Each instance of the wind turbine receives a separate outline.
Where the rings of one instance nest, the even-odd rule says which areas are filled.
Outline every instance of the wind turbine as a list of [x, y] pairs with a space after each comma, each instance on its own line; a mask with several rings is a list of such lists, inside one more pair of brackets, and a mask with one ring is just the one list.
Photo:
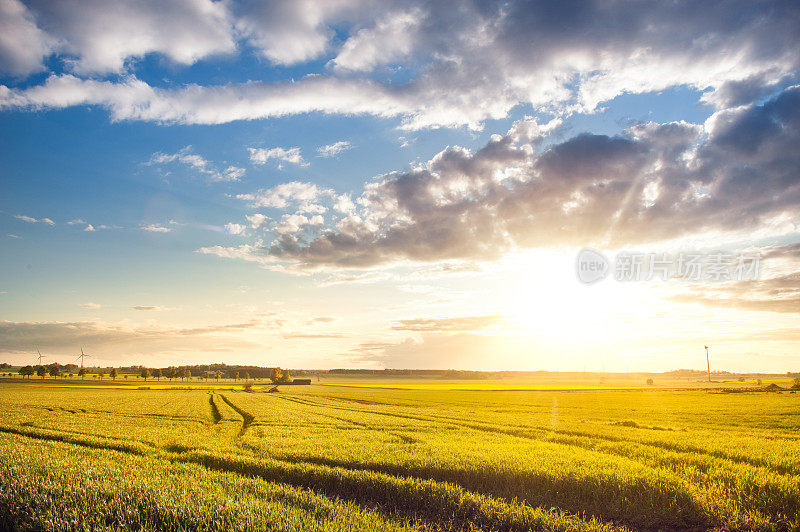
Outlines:
[[709, 351], [709, 347], [705, 344], [705, 348], [707, 360], [708, 382], [711, 382], [710, 367], [709, 354], [708, 349]]
[[76, 357], [81, 359], [81, 368], [85, 367], [84, 366], [84, 357], [90, 357], [89, 355], [85, 355], [82, 348], [81, 346], [81, 355], [78, 357]]
[[38, 360], [38, 365], [42, 366], [42, 359], [47, 357], [43, 355], [42, 355], [37, 346]]

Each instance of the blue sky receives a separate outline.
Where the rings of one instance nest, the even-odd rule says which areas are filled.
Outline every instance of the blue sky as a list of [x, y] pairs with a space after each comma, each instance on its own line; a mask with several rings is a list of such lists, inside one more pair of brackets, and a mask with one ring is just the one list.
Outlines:
[[[476, 369], [669, 369], [698, 366], [697, 343], [717, 342], [727, 369], [786, 371], [800, 363], [795, 322], [800, 303], [796, 274], [798, 237], [798, 93], [798, 9], [791, 3], [723, 3], [696, 9], [687, 4], [578, 5], [571, 8], [520, 3], [345, 2], [73, 2], [0, 1], [0, 113], [0, 358], [26, 362], [38, 346], [67, 361], [83, 345], [99, 362], [161, 364], [215, 361], [275, 364], [292, 367], [430, 367]], [[601, 289], [576, 283], [573, 258], [582, 246], [617, 252], [704, 250], [759, 253], [766, 259], [755, 282], [605, 284]], [[586, 338], [563, 339], [577, 315], [585, 321]]]

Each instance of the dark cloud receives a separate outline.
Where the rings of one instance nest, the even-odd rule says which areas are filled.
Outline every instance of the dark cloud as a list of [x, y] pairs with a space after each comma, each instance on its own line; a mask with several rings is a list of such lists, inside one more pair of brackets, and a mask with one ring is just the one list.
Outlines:
[[[791, 87], [764, 103], [720, 111], [710, 118], [705, 128], [684, 122], [637, 124], [620, 136], [583, 134], [552, 145], [537, 155], [527, 144], [519, 145], [511, 135], [495, 137], [475, 154], [458, 147], [448, 147], [425, 165], [404, 173], [394, 173], [366, 185], [358, 212], [339, 221], [335, 227], [301, 234], [283, 233], [273, 245], [248, 246], [245, 259], [291, 263], [301, 268], [360, 268], [401, 261], [490, 260], [516, 247], [579, 246], [625, 247], [710, 231], [739, 231], [757, 228], [780, 214], [797, 220], [800, 194], [800, 87]], [[232, 256], [242, 255], [223, 248], [218, 254]]]

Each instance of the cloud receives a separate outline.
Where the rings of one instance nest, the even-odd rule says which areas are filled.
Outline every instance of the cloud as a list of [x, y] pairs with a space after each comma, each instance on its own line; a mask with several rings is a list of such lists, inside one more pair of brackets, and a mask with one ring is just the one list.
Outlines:
[[31, 223], [43, 223], [50, 226], [56, 226], [55, 222], [49, 218], [42, 218], [38, 219], [26, 215], [22, 215], [16, 214], [18, 215], [12, 215], [13, 217], [26, 222]]
[[348, 150], [352, 148], [352, 146], [349, 141], [337, 141], [337, 142], [317, 148], [318, 156], [324, 158], [333, 157], [344, 151]]
[[337, 196], [333, 206], [335, 210], [343, 214], [352, 214], [355, 209], [355, 205], [352, 201], [349, 195], [345, 194]]
[[762, 253], [762, 259], [782, 259], [795, 260], [800, 259], [800, 243], [794, 243], [781, 246], [776, 246], [763, 248]]
[[79, 306], [84, 309], [86, 309], [93, 310], [102, 308], [102, 305], [92, 302], [88, 302], [80, 305]]
[[93, 352], [100, 352], [111, 361], [120, 355], [128, 356], [131, 352], [149, 354], [161, 352], [189, 351], [193, 352], [237, 348], [254, 348], [258, 344], [236, 337], [244, 331], [262, 328], [265, 324], [257, 320], [247, 322], [186, 328], [178, 328], [154, 325], [138, 326], [123, 322], [86, 321], [70, 322], [59, 321], [39, 322], [18, 322], [1, 320], [0, 325], [0, 353], [29, 353], [35, 345], [45, 350], [70, 353], [75, 345], [91, 346]]
[[175, 162], [183, 164], [193, 169], [206, 176], [209, 180], [217, 182], [228, 181], [238, 181], [245, 175], [246, 169], [234, 166], [229, 166], [223, 170], [219, 170], [211, 163], [206, 159], [200, 155], [193, 152], [192, 147], [189, 145], [175, 153], [171, 154], [160, 152], [154, 153], [146, 164], [151, 165], [163, 165]]
[[315, 317], [310, 320], [308, 320], [307, 324], [326, 323], [330, 323], [335, 322], [340, 320], [340, 318], [336, 317], [326, 316], [323, 316], [319, 317]]
[[243, 233], [246, 227], [244, 225], [233, 223], [227, 223], [224, 227], [225, 231], [229, 234], [234, 235], [239, 235]]
[[158, 224], [150, 224], [144, 225], [144, 224], [140, 226], [141, 230], [148, 232], [159, 233], [169, 233], [172, 229], [168, 227]]
[[735, 308], [744, 310], [765, 311], [783, 313], [800, 313], [800, 273], [796, 272], [758, 280], [736, 281], [721, 283], [711, 283], [703, 285], [690, 285], [690, 291], [667, 297], [672, 301], [696, 303], [712, 307]]
[[[66, 223], [69, 225], [84, 225], [83, 232], [95, 232], [96, 230], [95, 226], [92, 225], [82, 219], [74, 219]], [[111, 226], [101, 225], [97, 227], [100, 229], [111, 229]]]
[[239, 199], [249, 201], [254, 208], [263, 207], [269, 207], [281, 209], [291, 205], [303, 205], [307, 206], [312, 204], [322, 197], [333, 195], [333, 190], [320, 188], [314, 183], [292, 181], [294, 182], [284, 183], [269, 189], [263, 189], [255, 193], [249, 194], [242, 194], [235, 196]]
[[471, 263], [442, 263], [433, 265], [428, 267], [418, 268], [411, 272], [406, 277], [410, 279], [427, 279], [455, 275], [467, 275], [479, 273], [485, 271], [479, 265]]
[[24, 76], [44, 69], [43, 61], [50, 53], [56, 43], [55, 39], [49, 36], [36, 25], [35, 17], [26, 6], [17, 0], [0, 0], [0, 70], [16, 76]]
[[294, 164], [301, 166], [308, 166], [308, 163], [305, 162], [298, 147], [294, 147], [286, 149], [279, 147], [269, 149], [259, 148], [248, 148], [250, 155], [250, 161], [255, 164], [265, 164], [268, 160], [273, 159]]
[[174, 2], [163, 2], [156, 0], [119, 0], [111, 10], [103, 0], [66, 0], [55, 2], [33, 0], [28, 4], [41, 28], [47, 29], [49, 39], [55, 41], [49, 48], [56, 48], [65, 64], [76, 72], [87, 74], [117, 72], [123, 71], [127, 62], [132, 59], [142, 59], [146, 54], [157, 53], [178, 64], [189, 65], [212, 55], [234, 53], [235, 41], [227, 3], [208, 0], [181, 0]]
[[50, 76], [43, 84], [24, 89], [12, 89], [0, 85], [0, 109], [60, 109], [79, 105], [100, 106], [108, 110], [113, 121], [132, 120], [152, 121], [160, 123], [205, 124], [221, 124], [233, 121], [269, 118], [312, 112], [347, 114], [370, 114], [382, 117], [392, 117], [416, 112], [420, 107], [413, 94], [405, 95], [396, 93], [391, 88], [369, 80], [353, 80], [313, 76], [294, 82], [250, 82], [238, 85], [165, 88], [153, 87], [130, 75], [118, 82], [83, 79], [67, 74]]
[[328, 276], [321, 280], [319, 284], [320, 287], [332, 286], [334, 285], [355, 283], [358, 284], [368, 284], [387, 280], [391, 278], [391, 275], [385, 272], [371, 271], [369, 272], [357, 273], [336, 273]]
[[275, 227], [275, 231], [280, 235], [290, 235], [299, 232], [306, 226], [321, 226], [324, 222], [323, 218], [318, 215], [313, 216], [309, 218], [303, 215], [297, 214], [287, 214], [282, 217], [280, 221]]
[[[635, 124], [618, 136], [581, 134], [535, 152], [517, 123], [506, 136], [496, 135], [476, 153], [460, 147], [448, 147], [425, 164], [403, 173], [392, 173], [366, 183], [355, 213], [302, 235], [280, 235], [276, 242], [254, 244], [252, 250], [263, 264], [269, 259], [301, 269], [340, 268], [367, 268], [398, 262], [474, 261], [493, 260], [514, 249], [560, 246], [598, 246], [613, 249], [713, 232], [733, 234], [770, 226], [775, 219], [797, 225], [800, 212], [800, 183], [797, 173], [800, 138], [800, 86], [789, 88], [763, 103], [716, 111], [703, 126], [683, 122]], [[287, 206], [289, 194], [277, 195], [278, 187], [259, 195], [254, 205]], [[319, 190], [293, 183], [285, 189], [299, 188], [310, 198], [319, 196]]]
[[424, 10], [419, 7], [413, 7], [407, 10], [399, 10], [391, 12], [377, 20], [374, 26], [361, 29], [349, 37], [340, 50], [336, 57], [331, 62], [335, 68], [345, 70], [369, 70], [380, 64], [384, 64], [407, 57], [414, 48], [421, 36], [418, 32], [425, 16]]
[[171, 310], [164, 307], [156, 306], [148, 306], [136, 305], [138, 306], [134, 306], [130, 307], [134, 310], [141, 311], [156, 311]]
[[246, 218], [250, 223], [252, 229], [258, 229], [271, 219], [265, 215], [258, 213], [246, 216]]
[[[62, 58], [78, 72], [120, 71], [128, 61], [156, 52], [182, 65], [235, 49], [235, 33], [275, 64], [303, 63], [335, 49], [331, 68], [295, 81], [214, 86], [195, 85], [154, 87], [127, 74], [113, 81], [77, 78], [72, 73], [49, 77], [43, 84], [23, 89], [0, 87], [0, 107], [36, 109], [96, 104], [109, 110], [113, 120], [135, 119], [167, 123], [211, 124], [315, 112], [400, 117], [404, 129], [462, 126], [480, 129], [485, 120], [503, 118], [520, 103], [561, 114], [596, 110], [600, 104], [622, 94], [652, 92], [683, 85], [706, 92], [706, 100], [722, 107], [751, 102], [795, 76], [800, 64], [798, 6], [791, 2], [754, 6], [749, 2], [732, 0], [698, 6], [684, 2], [648, 2], [632, 5], [599, 2], [568, 6], [514, 1], [494, 4], [421, 2], [245, 2], [241, 4], [192, 0], [164, 4], [153, 0], [149, 2], [121, 2], [117, 10], [75, 9], [71, 2], [33, 3], [32, 12], [61, 44]], [[383, 73], [397, 67], [410, 76], [400, 84], [387, 81]]]
[[334, 35], [334, 30], [328, 25], [351, 17], [373, 2], [355, 1], [318, 2], [311, 0], [297, 0], [289, 2], [264, 2], [250, 0], [242, 3], [238, 10], [240, 15], [236, 24], [237, 28], [261, 54], [275, 64], [290, 65], [307, 61], [322, 55], [328, 49], [330, 41]]
[[539, 360], [530, 345], [521, 345], [500, 337], [482, 334], [466, 333], [422, 333], [420, 339], [409, 338], [401, 342], [393, 343], [368, 342], [351, 351], [359, 361], [377, 363], [386, 368], [495, 370], [499, 367], [512, 367], [514, 361], [525, 360], [530, 364], [545, 364], [546, 361]]
[[501, 322], [503, 318], [499, 316], [469, 316], [466, 317], [426, 318], [416, 319], [400, 320], [393, 323], [392, 330], [404, 331], [427, 332], [468, 332], [486, 328]]
[[282, 338], [287, 339], [302, 339], [306, 340], [311, 339], [333, 339], [348, 338], [349, 336], [344, 334], [338, 333], [317, 334], [315, 333], [285, 333], [287, 334], [282, 334]]

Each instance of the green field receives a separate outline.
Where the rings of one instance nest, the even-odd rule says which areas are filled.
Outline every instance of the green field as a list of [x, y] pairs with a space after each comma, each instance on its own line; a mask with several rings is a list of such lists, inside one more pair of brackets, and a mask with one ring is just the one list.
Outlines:
[[508, 390], [464, 381], [463, 386], [366, 386], [366, 381], [328, 382], [302, 387], [282, 387], [280, 393], [244, 392], [231, 385], [201, 389], [138, 389], [143, 383], [112, 388], [34, 379], [25, 383], [0, 382], [0, 529], [341, 530], [411, 529], [482, 530], [743, 529], [786, 530], [800, 529], [800, 393], [728, 392], [721, 390]]

